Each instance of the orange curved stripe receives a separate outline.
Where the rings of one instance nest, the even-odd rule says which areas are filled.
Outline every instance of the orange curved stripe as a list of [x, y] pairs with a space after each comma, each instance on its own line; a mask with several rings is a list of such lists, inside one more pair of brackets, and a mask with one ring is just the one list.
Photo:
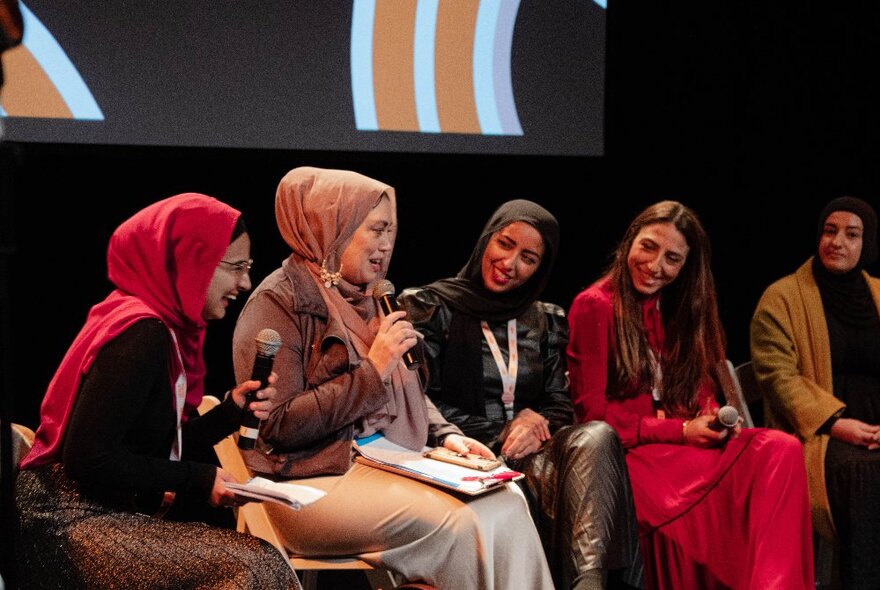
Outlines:
[[375, 15], [373, 37], [373, 73], [374, 93], [378, 126], [382, 130], [409, 131], [419, 131], [416, 109], [414, 81], [414, 39], [417, 0], [377, 0], [375, 6]]
[[6, 81], [3, 87], [1, 104], [8, 116], [53, 118], [73, 118], [73, 115], [57, 89], [29, 50], [23, 45], [3, 53], [4, 74]]
[[442, 132], [480, 133], [480, 129], [473, 89], [473, 50], [475, 29], [479, 0], [440, 0], [438, 10], [435, 49], [435, 79], [438, 116]]

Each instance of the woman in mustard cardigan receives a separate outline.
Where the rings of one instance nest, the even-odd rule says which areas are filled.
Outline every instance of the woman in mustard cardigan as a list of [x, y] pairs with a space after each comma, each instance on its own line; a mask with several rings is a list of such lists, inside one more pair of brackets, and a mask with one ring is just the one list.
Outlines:
[[839, 539], [841, 555], [840, 569], [842, 585], [849, 589], [875, 587], [880, 575], [880, 562], [877, 558], [880, 541], [880, 506], [876, 501], [880, 480], [880, 340], [880, 281], [863, 270], [877, 259], [877, 217], [872, 207], [860, 199], [845, 196], [831, 201], [820, 215], [817, 253], [794, 273], [772, 284], [762, 296], [751, 323], [751, 350], [755, 373], [765, 397], [768, 425], [793, 433], [803, 442], [810, 488], [814, 528], [829, 540]]

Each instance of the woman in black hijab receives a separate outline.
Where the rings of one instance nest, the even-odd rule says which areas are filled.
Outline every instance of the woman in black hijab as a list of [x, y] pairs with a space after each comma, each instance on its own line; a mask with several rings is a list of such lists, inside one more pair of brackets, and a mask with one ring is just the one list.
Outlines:
[[565, 357], [568, 329], [562, 308], [537, 300], [547, 283], [559, 245], [559, 227], [555, 218], [542, 207], [528, 200], [512, 200], [499, 207], [487, 223], [468, 262], [457, 276], [402, 292], [400, 299], [413, 325], [425, 336], [423, 349], [428, 369], [427, 393], [448, 420], [504, 457], [512, 468], [526, 473], [525, 488], [557, 588], [604, 588], [610, 570], [624, 582], [639, 586], [641, 574], [633, 501], [620, 441], [612, 429], [601, 421], [574, 427], [573, 409], [568, 390]]
[[751, 346], [756, 376], [767, 398], [768, 424], [795, 434], [803, 441], [809, 479], [814, 526], [826, 539], [839, 542], [841, 582], [848, 589], [875, 588], [880, 575], [877, 552], [880, 547], [880, 506], [876, 501], [876, 490], [880, 488], [880, 407], [880, 281], [865, 271], [877, 259], [877, 217], [873, 208], [860, 198], [842, 197], [829, 202], [820, 215], [817, 253], [793, 274], [771, 285], [762, 297], [751, 323]]

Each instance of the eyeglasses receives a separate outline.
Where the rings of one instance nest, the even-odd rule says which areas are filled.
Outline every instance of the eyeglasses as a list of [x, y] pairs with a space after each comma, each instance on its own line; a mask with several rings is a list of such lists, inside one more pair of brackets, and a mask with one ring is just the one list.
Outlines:
[[219, 262], [226, 265], [232, 269], [232, 272], [240, 276], [243, 275], [251, 270], [254, 260], [252, 259], [241, 261], [235, 262], [223, 260]]

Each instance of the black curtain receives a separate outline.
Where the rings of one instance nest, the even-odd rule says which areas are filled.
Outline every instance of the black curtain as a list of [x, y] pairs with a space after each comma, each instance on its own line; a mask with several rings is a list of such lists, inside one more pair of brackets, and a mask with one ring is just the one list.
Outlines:
[[[9, 320], [8, 273], [9, 259], [14, 250], [14, 188], [13, 167], [11, 162], [12, 152], [0, 145], [0, 530], [5, 531], [0, 537], [0, 577], [9, 589], [15, 588], [13, 534], [15, 523], [15, 515], [13, 499], [13, 480], [10, 476], [12, 468], [12, 451], [10, 422], [12, 398], [10, 372], [13, 365], [11, 358], [11, 328]], [[0, 53], [20, 43], [23, 35], [22, 20], [17, 0], [0, 0]], [[3, 84], [2, 62], [0, 62], [0, 90]], [[2, 142], [2, 127], [0, 127], [0, 142]]]

